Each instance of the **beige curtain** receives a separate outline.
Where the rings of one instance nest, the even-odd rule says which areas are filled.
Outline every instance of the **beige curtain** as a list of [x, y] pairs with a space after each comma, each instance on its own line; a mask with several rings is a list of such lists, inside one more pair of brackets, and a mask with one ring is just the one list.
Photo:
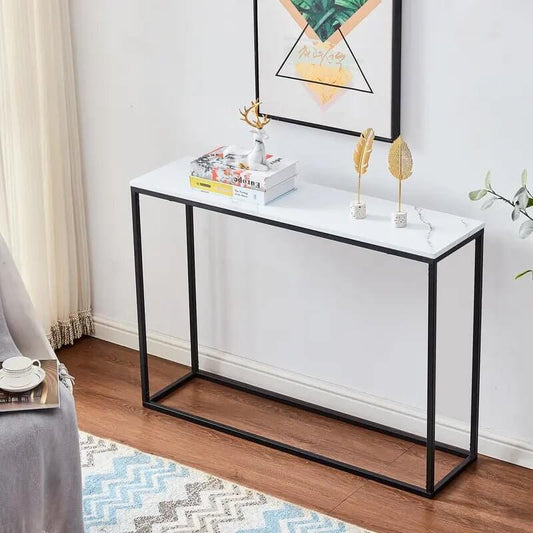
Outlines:
[[10, 248], [52, 345], [55, 349], [93, 331], [90, 300], [90, 283], [75, 92], [68, 7], [68, 0], [0, 0], [0, 229]]

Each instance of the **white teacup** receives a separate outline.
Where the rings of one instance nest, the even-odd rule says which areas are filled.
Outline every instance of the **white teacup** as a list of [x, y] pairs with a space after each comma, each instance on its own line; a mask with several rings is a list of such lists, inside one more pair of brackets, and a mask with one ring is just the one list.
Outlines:
[[35, 366], [41, 367], [41, 364], [39, 360], [33, 360], [27, 357], [21, 356], [16, 356], [5, 360], [2, 365], [2, 369], [11, 382], [18, 383], [22, 383], [27, 381], [32, 376]]

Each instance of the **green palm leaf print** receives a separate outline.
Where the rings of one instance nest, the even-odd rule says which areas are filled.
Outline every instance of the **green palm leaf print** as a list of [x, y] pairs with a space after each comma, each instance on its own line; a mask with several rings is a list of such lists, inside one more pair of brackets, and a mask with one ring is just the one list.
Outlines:
[[291, 0], [292, 4], [295, 6], [318, 36], [323, 42], [325, 41], [359, 10], [368, 0]]

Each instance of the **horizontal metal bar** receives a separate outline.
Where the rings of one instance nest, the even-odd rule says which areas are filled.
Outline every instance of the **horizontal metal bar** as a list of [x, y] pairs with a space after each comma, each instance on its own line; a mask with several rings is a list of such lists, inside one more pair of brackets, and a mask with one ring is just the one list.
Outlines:
[[[409, 432], [404, 431], [358, 417], [350, 415], [281, 394], [257, 387], [215, 374], [201, 370], [198, 373], [198, 377], [245, 392], [292, 406], [311, 412], [378, 432], [417, 444], [426, 446], [426, 438]], [[436, 449], [448, 453], [461, 457], [468, 457], [469, 451], [454, 446], [439, 442], [436, 442]]]
[[274, 449], [281, 451], [331, 467], [363, 477], [370, 480], [426, 497], [432, 497], [432, 494], [427, 493], [425, 489], [409, 483], [403, 482], [399, 480], [345, 463], [328, 457], [305, 450], [256, 434], [242, 430], [170, 407], [161, 405], [151, 401], [142, 403], [145, 407], [201, 425], [208, 428], [223, 432], [236, 437], [243, 438], [252, 442]]
[[462, 471], [471, 464], [476, 461], [477, 457], [475, 456], [469, 456], [464, 459], [435, 485], [434, 493], [438, 492], [448, 484], [452, 480]]
[[143, 189], [135, 187], [131, 187], [132, 191], [154, 197], [219, 213], [260, 223], [322, 238], [355, 246], [391, 255], [425, 263], [433, 263], [436, 259], [397, 250], [357, 240], [322, 232], [307, 228], [256, 216], [251, 214], [239, 212], [224, 208], [173, 196]]
[[150, 401], [156, 402], [161, 400], [176, 390], [177, 388], [191, 380], [195, 375], [195, 373], [191, 372], [186, 374], [157, 392], [150, 397]]

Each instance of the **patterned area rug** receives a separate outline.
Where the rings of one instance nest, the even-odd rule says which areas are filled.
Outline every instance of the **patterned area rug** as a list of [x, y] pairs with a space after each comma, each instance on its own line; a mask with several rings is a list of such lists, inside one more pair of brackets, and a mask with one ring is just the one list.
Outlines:
[[167, 532], [250, 533], [369, 533], [363, 529], [277, 499], [162, 458], [144, 453], [129, 447], [85, 433], [80, 433], [80, 443], [84, 484], [83, 501], [86, 533], [162, 533]]

